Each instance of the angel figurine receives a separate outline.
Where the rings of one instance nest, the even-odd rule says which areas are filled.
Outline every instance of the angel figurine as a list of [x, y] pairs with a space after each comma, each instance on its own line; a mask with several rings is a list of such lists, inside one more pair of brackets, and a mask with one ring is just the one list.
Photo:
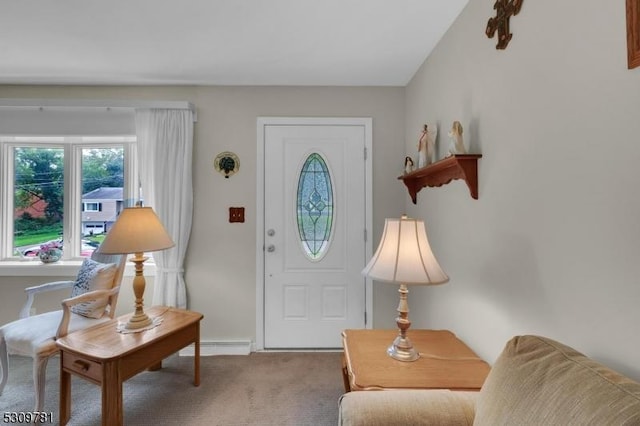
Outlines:
[[437, 133], [437, 127], [424, 124], [417, 146], [418, 150], [418, 168], [424, 167], [434, 162], [435, 154], [435, 144]]
[[451, 129], [449, 133], [450, 141], [449, 149], [447, 155], [448, 156], [459, 154], [465, 154], [466, 152], [463, 139], [463, 129], [461, 123], [458, 121], [454, 121]]
[[405, 160], [404, 170], [405, 174], [406, 174], [410, 173], [414, 171], [414, 163], [412, 158], [406, 155]]

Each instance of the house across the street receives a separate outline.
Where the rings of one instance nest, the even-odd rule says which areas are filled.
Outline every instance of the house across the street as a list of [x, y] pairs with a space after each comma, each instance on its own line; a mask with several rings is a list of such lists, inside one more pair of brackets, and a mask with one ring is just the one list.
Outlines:
[[106, 233], [114, 222], [123, 208], [123, 187], [100, 187], [82, 195], [82, 234], [87, 235]]

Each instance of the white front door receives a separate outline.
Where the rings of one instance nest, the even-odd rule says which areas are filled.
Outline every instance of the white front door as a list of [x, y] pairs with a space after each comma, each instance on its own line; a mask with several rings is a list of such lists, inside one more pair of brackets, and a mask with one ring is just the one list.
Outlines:
[[347, 328], [364, 328], [367, 304], [366, 281], [361, 274], [370, 253], [370, 244], [366, 242], [367, 225], [370, 220], [370, 169], [367, 165], [366, 152], [371, 139], [371, 119], [272, 119], [259, 119], [259, 136], [262, 140], [263, 173], [263, 223], [258, 226], [262, 245], [262, 280], [264, 348], [336, 348], [341, 346], [341, 331]]

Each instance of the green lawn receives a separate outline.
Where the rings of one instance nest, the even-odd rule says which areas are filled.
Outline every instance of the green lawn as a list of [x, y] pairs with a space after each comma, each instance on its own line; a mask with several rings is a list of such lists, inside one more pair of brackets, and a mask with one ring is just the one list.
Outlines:
[[17, 247], [37, 245], [51, 240], [55, 240], [61, 238], [61, 229], [50, 229], [39, 231], [26, 231], [22, 234], [14, 237], [14, 246]]
[[[62, 239], [62, 229], [58, 227], [55, 228], [52, 228], [35, 231], [25, 231], [20, 235], [16, 235], [14, 238], [14, 247], [34, 246], [39, 245], [48, 241]], [[83, 237], [85, 239], [97, 243], [98, 245], [104, 240], [105, 236], [104, 234], [100, 234], [96, 235]]]

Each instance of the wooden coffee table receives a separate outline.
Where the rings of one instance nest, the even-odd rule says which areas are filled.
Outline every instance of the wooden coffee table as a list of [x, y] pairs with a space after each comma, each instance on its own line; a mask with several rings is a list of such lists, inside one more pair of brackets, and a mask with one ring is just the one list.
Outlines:
[[69, 420], [71, 409], [71, 373], [101, 386], [102, 390], [102, 426], [118, 426], [123, 424], [122, 383], [140, 372], [149, 369], [154, 370], [160, 368], [163, 359], [191, 343], [195, 343], [194, 370], [194, 385], [199, 387], [199, 355], [199, 324], [204, 315], [195, 312], [166, 307], [156, 306], [145, 311], [151, 318], [162, 316], [162, 323], [150, 330], [127, 334], [119, 333], [116, 329], [118, 322], [125, 322], [132, 314], [126, 315], [93, 327], [71, 333], [56, 342], [61, 352], [60, 403], [60, 424], [65, 425]]
[[417, 330], [411, 329], [406, 333], [421, 356], [418, 360], [410, 362], [397, 361], [386, 354], [386, 350], [398, 334], [398, 330], [346, 330], [342, 332], [344, 352], [343, 379], [346, 391], [393, 389], [425, 389], [480, 390], [490, 370], [489, 365], [478, 357], [474, 352], [451, 332], [444, 330]]

